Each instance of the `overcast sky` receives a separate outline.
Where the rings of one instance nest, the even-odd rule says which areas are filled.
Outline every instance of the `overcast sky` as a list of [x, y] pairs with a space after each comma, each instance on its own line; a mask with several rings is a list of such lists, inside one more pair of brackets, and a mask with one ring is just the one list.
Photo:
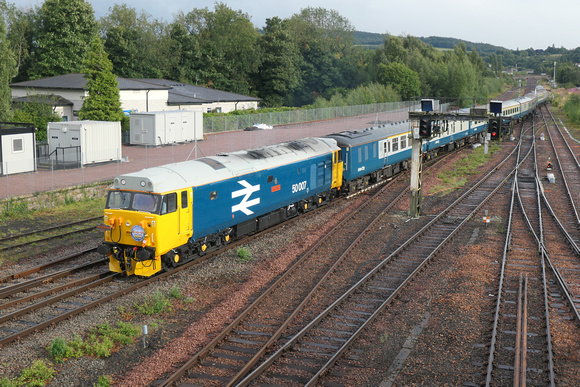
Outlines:
[[[288, 18], [309, 6], [336, 10], [342, 16], [349, 20], [356, 30], [369, 32], [410, 35], [418, 37], [437, 36], [456, 38], [474, 42], [488, 43], [511, 49], [544, 49], [552, 45], [572, 49], [580, 46], [580, 0], [574, 0], [477, 0], [442, 0], [438, 1], [418, 0], [309, 0], [223, 0], [230, 8], [247, 13], [255, 27], [262, 28], [265, 24], [265, 19], [273, 17]], [[214, 10], [215, 0], [88, 0], [93, 6], [97, 18], [105, 16], [112, 5], [125, 3], [139, 12], [144, 11], [156, 18], [170, 22], [179, 11], [186, 13], [195, 8], [207, 8]], [[43, 4], [43, 0], [8, 0], [8, 2], [26, 6]]]

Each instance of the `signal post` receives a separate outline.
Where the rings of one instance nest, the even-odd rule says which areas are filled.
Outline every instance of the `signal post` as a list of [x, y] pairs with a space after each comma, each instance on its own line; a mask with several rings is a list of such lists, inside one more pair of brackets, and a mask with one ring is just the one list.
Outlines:
[[[411, 195], [410, 200], [409, 217], [418, 218], [421, 212], [422, 198], [422, 171], [423, 149], [423, 140], [429, 140], [440, 135], [444, 132], [446, 127], [449, 122], [458, 121], [487, 121], [489, 129], [492, 122], [499, 135], [501, 132], [501, 119], [496, 112], [494, 117], [489, 116], [486, 109], [476, 108], [472, 108], [468, 114], [450, 113], [443, 113], [433, 112], [434, 100], [421, 100], [421, 111], [409, 112], [409, 119], [412, 124], [412, 145], [411, 166], [410, 187]], [[501, 114], [501, 105], [499, 105], [499, 114]], [[498, 109], [497, 104], [491, 109]]]

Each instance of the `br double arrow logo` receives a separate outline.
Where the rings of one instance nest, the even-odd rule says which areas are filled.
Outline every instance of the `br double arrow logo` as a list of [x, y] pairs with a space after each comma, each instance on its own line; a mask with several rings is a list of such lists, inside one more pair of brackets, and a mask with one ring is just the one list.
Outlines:
[[260, 185], [250, 185], [246, 180], [242, 180], [237, 182], [245, 188], [232, 192], [232, 199], [237, 197], [244, 196], [242, 200], [239, 204], [232, 206], [232, 213], [240, 211], [247, 215], [255, 213], [248, 208], [254, 206], [260, 203], [260, 197], [250, 200], [249, 201], [250, 196], [255, 192], [260, 191]]

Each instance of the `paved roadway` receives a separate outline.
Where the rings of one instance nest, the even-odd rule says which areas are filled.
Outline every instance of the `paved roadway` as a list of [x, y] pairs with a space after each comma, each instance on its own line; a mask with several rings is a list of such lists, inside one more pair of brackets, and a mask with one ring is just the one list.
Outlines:
[[202, 141], [196, 143], [177, 144], [170, 146], [155, 147], [127, 146], [122, 146], [122, 157], [127, 161], [93, 165], [75, 169], [61, 170], [39, 170], [35, 172], [4, 176], [0, 177], [0, 200], [9, 198], [96, 182], [109, 180], [121, 174], [135, 172], [148, 167], [156, 166], [193, 159], [197, 157], [211, 156], [223, 152], [229, 152], [257, 147], [306, 137], [321, 136], [342, 131], [361, 129], [380, 123], [402, 121], [408, 118], [408, 110], [401, 110], [340, 119], [335, 119], [295, 125], [280, 126], [270, 130], [248, 131], [236, 131], [210, 134]]

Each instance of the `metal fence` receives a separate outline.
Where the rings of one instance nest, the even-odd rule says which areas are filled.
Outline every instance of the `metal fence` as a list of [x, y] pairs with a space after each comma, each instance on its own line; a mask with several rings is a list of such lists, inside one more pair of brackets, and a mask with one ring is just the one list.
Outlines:
[[[135, 172], [145, 168], [233, 151], [258, 147], [305, 137], [321, 136], [347, 130], [355, 130], [379, 124], [404, 120], [408, 118], [408, 112], [417, 108], [416, 104], [405, 102], [394, 103], [256, 114], [245, 116], [229, 116], [205, 118], [205, 133], [208, 134], [203, 141], [181, 144], [176, 143], [163, 146], [126, 146], [121, 149], [102, 150], [107, 154], [119, 152], [111, 162], [87, 164], [81, 161], [87, 158], [81, 149], [63, 149], [58, 155], [54, 154], [50, 155], [47, 144], [37, 146], [36, 159], [36, 168], [32, 167], [27, 173], [14, 173], [19, 161], [3, 161], [3, 173], [0, 177], [0, 203], [15, 197], [46, 191], [53, 191], [77, 185], [83, 185], [112, 179], [121, 174]], [[273, 126], [274, 130], [243, 131], [257, 123], [261, 123]], [[226, 130], [231, 131], [224, 135], [220, 134]]]
[[236, 130], [241, 130], [251, 127], [255, 124], [264, 124], [272, 126], [288, 125], [334, 119], [366, 115], [399, 110], [408, 110], [410, 107], [418, 105], [416, 101], [405, 101], [401, 102], [397, 102], [351, 106], [325, 108], [313, 109], [306, 109], [278, 112], [261, 113], [242, 115], [229, 115], [210, 117], [204, 117], [204, 133], [212, 133]]

